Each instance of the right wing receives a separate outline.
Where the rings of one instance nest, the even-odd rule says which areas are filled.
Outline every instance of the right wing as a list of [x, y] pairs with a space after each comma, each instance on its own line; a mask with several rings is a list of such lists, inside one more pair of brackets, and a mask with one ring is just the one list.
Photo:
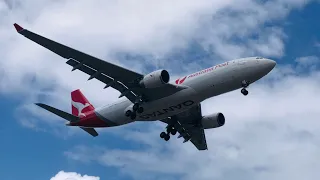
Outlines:
[[88, 80], [95, 78], [102, 82], [106, 84], [105, 88], [110, 86], [116, 89], [121, 93], [120, 97], [124, 96], [128, 98], [132, 103], [136, 102], [138, 97], [143, 97], [145, 101], [151, 101], [165, 97], [177, 92], [185, 88], [185, 87], [174, 85], [168, 83], [161, 87], [149, 89], [141, 87], [137, 85], [140, 80], [143, 79], [144, 75], [135, 72], [113, 64], [84, 53], [59, 43], [51, 40], [40, 35], [23, 28], [17, 24], [14, 25], [18, 33], [24, 36], [34, 42], [46, 48], [64, 58], [68, 59], [67, 64], [73, 67], [72, 71], [77, 69], [91, 76]]
[[161, 121], [171, 125], [178, 131], [180, 135], [179, 134], [178, 138], [183, 137], [184, 139], [184, 143], [190, 140], [198, 150], [207, 150], [208, 148], [207, 146], [205, 133], [201, 123], [202, 114], [201, 111], [201, 104], [198, 104], [198, 105], [186, 111], [166, 119], [161, 120]]

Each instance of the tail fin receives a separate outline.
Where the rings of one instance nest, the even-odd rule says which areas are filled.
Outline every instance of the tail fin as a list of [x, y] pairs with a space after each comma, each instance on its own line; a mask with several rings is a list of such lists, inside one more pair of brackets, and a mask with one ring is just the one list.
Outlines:
[[86, 98], [81, 92], [78, 88], [77, 90], [71, 92], [71, 96], [72, 112], [73, 115], [78, 117], [85, 116], [85, 114], [83, 113], [89, 112], [94, 110], [94, 108]]

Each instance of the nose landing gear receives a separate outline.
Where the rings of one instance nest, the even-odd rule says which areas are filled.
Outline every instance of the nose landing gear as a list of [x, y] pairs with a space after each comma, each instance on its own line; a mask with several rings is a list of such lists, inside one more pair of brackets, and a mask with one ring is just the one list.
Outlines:
[[241, 83], [242, 89], [241, 88], [241, 93], [245, 96], [247, 96], [249, 92], [245, 89], [249, 86], [249, 82], [245, 80], [244, 79]]
[[249, 95], [248, 94], [248, 92], [244, 87], [242, 90], [241, 88], [241, 93], [245, 96]]

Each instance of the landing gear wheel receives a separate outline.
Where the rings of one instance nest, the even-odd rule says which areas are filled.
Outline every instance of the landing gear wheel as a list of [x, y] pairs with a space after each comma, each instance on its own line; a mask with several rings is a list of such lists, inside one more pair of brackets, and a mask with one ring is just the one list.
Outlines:
[[171, 132], [172, 135], [174, 135], [178, 132], [177, 131], [176, 129], [172, 129]]
[[242, 89], [241, 92], [244, 96], [247, 96], [248, 95], [248, 91], [246, 89]]
[[161, 132], [160, 134], [160, 138], [165, 138], [167, 134], [165, 132]]
[[137, 111], [139, 107], [139, 104], [137, 103], [136, 102], [133, 106], [133, 111]]
[[160, 134], [160, 138], [162, 138], [166, 141], [168, 141], [170, 139], [170, 135], [168, 133], [162, 132]]
[[170, 139], [170, 135], [168, 134], [166, 134], [166, 136], [164, 138], [165, 141], [168, 141]]
[[140, 115], [144, 110], [143, 107], [139, 107], [137, 110], [137, 111]]
[[129, 117], [130, 115], [131, 117], [132, 111], [131, 110], [127, 110], [125, 113], [125, 116]]
[[130, 118], [131, 116], [131, 118], [133, 121], [136, 117], [136, 113], [131, 113]]

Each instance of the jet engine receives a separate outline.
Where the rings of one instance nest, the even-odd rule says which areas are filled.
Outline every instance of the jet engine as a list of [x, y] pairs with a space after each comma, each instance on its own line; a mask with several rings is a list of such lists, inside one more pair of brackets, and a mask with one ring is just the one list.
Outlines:
[[144, 78], [140, 81], [140, 85], [146, 88], [154, 88], [159, 87], [163, 85], [168, 83], [170, 79], [170, 75], [169, 75], [168, 71], [164, 70], [159, 70], [152, 72], [144, 76]]
[[225, 123], [225, 118], [223, 114], [221, 113], [214, 113], [216, 114], [206, 115], [208, 116], [203, 116], [202, 121], [201, 119], [202, 123], [204, 129], [208, 129], [220, 127], [224, 125]]

